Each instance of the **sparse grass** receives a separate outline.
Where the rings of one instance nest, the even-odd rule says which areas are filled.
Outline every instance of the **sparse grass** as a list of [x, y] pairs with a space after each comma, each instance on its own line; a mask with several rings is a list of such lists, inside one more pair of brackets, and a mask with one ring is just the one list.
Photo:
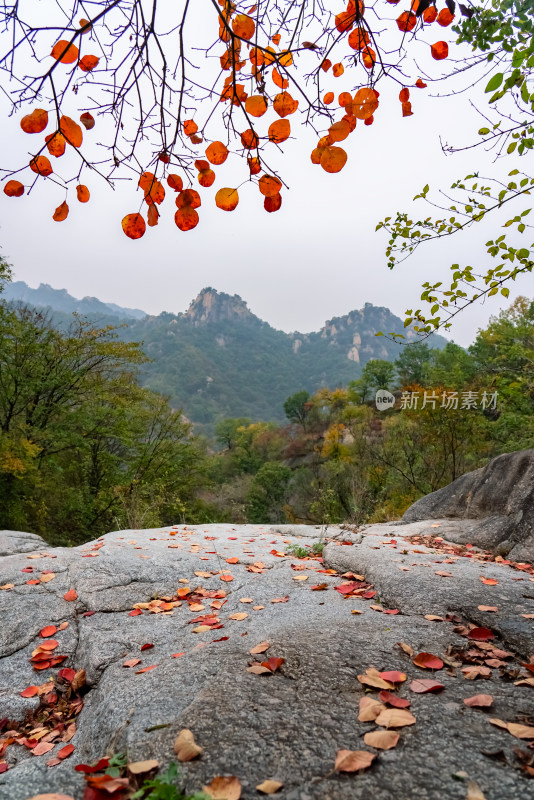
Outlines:
[[141, 788], [132, 796], [131, 800], [211, 800], [205, 793], [201, 792], [186, 796], [176, 787], [176, 781], [179, 775], [179, 771], [178, 767], [175, 763], [171, 763], [167, 771], [159, 775], [154, 778], [145, 780]]
[[288, 545], [286, 548], [286, 554], [299, 558], [305, 558], [314, 555], [322, 555], [324, 544], [323, 542], [314, 542], [311, 547], [307, 547], [295, 544]]

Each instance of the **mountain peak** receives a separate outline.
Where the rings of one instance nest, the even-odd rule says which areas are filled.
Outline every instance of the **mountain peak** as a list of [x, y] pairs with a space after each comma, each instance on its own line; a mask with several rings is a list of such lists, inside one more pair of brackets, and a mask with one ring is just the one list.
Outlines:
[[196, 326], [211, 323], [216, 323], [226, 320], [251, 320], [256, 318], [249, 309], [245, 301], [238, 294], [230, 295], [223, 292], [219, 292], [211, 287], [205, 287], [191, 303], [184, 316]]

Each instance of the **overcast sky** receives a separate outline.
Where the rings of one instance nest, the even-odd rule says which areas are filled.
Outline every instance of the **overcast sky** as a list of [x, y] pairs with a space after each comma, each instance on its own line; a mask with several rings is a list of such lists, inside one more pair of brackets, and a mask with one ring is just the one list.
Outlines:
[[[141, 240], [131, 241], [124, 236], [120, 222], [125, 213], [138, 211], [140, 198], [132, 181], [119, 184], [114, 192], [96, 178], [84, 177], [91, 190], [91, 201], [84, 205], [71, 201], [69, 219], [59, 224], [50, 218], [65, 192], [43, 180], [30, 197], [10, 198], [0, 195], [0, 248], [14, 269], [15, 277], [35, 287], [42, 282], [67, 290], [76, 297], [94, 295], [105, 301], [143, 309], [152, 314], [183, 311], [204, 286], [242, 296], [254, 313], [280, 330], [316, 331], [328, 319], [369, 303], [386, 306], [401, 317], [407, 307], [417, 307], [422, 281], [446, 279], [453, 261], [483, 269], [489, 263], [482, 243], [501, 232], [492, 223], [471, 234], [426, 248], [391, 273], [385, 263], [386, 234], [374, 232], [377, 221], [400, 210], [413, 208], [427, 216], [422, 200], [412, 207], [411, 198], [426, 184], [447, 188], [453, 180], [477, 168], [484, 175], [505, 174], [516, 164], [493, 164], [492, 158], [479, 149], [445, 157], [439, 140], [467, 145], [483, 122], [468, 103], [476, 93], [432, 100], [432, 88], [412, 91], [413, 117], [402, 118], [396, 89], [381, 87], [381, 103], [371, 127], [359, 122], [356, 130], [345, 143], [349, 158], [344, 170], [334, 176], [326, 173], [308, 157], [317, 139], [311, 130], [284, 144], [286, 156], [278, 161], [290, 189], [284, 190], [282, 210], [268, 215], [256, 186], [246, 183], [240, 190], [240, 205], [231, 214], [216, 209], [213, 198], [217, 188], [239, 184], [247, 174], [240, 160], [231, 158], [216, 170], [217, 180], [210, 189], [201, 189], [200, 225], [191, 232], [181, 233], [174, 224], [174, 199], [170, 190], [161, 210], [163, 217], [158, 227], [149, 229]], [[450, 336], [465, 346], [504, 302], [497, 297], [459, 316]], [[20, 113], [1, 125], [1, 167], [32, 149], [18, 127]], [[518, 280], [509, 299], [521, 294], [534, 295], [531, 276]], [[8, 105], [2, 100], [0, 110], [5, 115]]]

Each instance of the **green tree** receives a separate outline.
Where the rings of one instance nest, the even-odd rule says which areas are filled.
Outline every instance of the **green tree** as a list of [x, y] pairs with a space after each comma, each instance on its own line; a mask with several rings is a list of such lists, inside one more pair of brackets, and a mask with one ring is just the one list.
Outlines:
[[432, 357], [432, 352], [427, 344], [422, 342], [417, 342], [404, 347], [399, 356], [394, 362], [398, 375], [401, 386], [413, 384], [425, 385], [428, 378], [430, 365]]
[[287, 398], [283, 406], [286, 417], [289, 421], [303, 426], [304, 427], [311, 408], [310, 402], [310, 394], [306, 391], [300, 391]]
[[282, 464], [274, 462], [267, 462], [260, 467], [253, 480], [247, 496], [247, 517], [251, 523], [284, 522], [286, 518], [283, 507], [288, 491], [288, 484], [291, 477], [291, 470]]

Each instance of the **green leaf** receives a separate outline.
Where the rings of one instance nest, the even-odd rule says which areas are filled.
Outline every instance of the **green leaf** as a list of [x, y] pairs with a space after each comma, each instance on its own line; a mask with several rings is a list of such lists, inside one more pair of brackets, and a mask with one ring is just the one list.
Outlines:
[[486, 93], [495, 91], [501, 84], [503, 80], [503, 73], [497, 73], [491, 78], [486, 87], [485, 90]]
[[486, 135], [490, 133], [490, 129], [486, 127], [482, 127], [484, 128], [479, 129], [478, 133], [480, 134], [478, 135]]
[[518, 143], [514, 141], [509, 144], [507, 149], [507, 153], [510, 154], [516, 149], [517, 144]]
[[501, 293], [504, 297], [508, 298], [509, 296], [509, 289], [505, 287], [504, 286], [501, 290]]

